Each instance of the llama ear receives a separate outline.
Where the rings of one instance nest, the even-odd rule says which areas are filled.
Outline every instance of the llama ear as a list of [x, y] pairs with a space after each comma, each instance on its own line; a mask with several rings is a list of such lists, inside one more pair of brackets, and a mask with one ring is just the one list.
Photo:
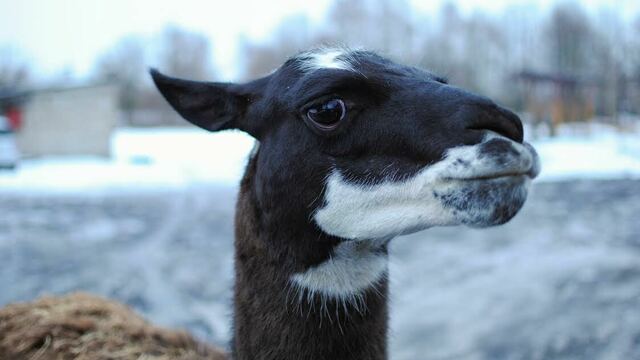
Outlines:
[[155, 69], [151, 69], [150, 73], [157, 88], [170, 105], [186, 120], [199, 127], [209, 131], [216, 131], [228, 129], [239, 129], [254, 135], [252, 130], [243, 124], [243, 116], [246, 112], [247, 100], [244, 95], [240, 94], [238, 85], [230, 83], [200, 82], [175, 78], [164, 75]]

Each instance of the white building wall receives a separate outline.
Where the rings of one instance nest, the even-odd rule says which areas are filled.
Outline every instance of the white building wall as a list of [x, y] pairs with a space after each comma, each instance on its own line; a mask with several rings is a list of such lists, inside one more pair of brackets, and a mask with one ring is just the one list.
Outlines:
[[110, 140], [111, 134], [118, 122], [120, 114], [118, 107], [118, 87], [113, 85], [100, 86], [44, 91], [34, 93], [25, 104], [23, 122], [22, 126], [17, 135], [17, 144], [22, 155], [26, 157], [53, 155], [87, 155], [110, 156]]

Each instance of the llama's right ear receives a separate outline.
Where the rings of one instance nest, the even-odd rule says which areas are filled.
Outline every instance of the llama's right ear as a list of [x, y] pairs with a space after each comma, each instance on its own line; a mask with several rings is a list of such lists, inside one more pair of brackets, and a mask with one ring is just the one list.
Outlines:
[[254, 136], [254, 132], [244, 122], [243, 116], [246, 112], [247, 100], [234, 89], [239, 86], [231, 83], [200, 82], [175, 78], [164, 75], [155, 69], [151, 69], [150, 73], [157, 88], [170, 105], [186, 120], [199, 127], [209, 131], [216, 131], [228, 129], [240, 129]]

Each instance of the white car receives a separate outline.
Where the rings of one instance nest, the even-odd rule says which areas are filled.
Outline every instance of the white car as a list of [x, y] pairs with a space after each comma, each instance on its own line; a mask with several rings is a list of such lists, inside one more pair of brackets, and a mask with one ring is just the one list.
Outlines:
[[13, 169], [16, 167], [18, 159], [18, 153], [15, 141], [15, 136], [8, 119], [4, 116], [0, 116], [0, 170], [5, 169]]

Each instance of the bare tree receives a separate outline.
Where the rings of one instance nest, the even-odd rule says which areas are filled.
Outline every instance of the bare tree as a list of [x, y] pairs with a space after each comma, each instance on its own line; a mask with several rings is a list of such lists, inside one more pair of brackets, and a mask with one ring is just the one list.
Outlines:
[[276, 29], [269, 40], [264, 43], [256, 43], [242, 38], [242, 57], [244, 69], [242, 77], [246, 78], [253, 78], [262, 76], [272, 71], [281, 64], [289, 57], [301, 51], [327, 40], [311, 32], [309, 22], [307, 17], [303, 15], [295, 15], [284, 19]]
[[414, 52], [413, 24], [410, 17], [411, 12], [408, 3], [404, 0], [338, 0], [330, 8], [325, 25], [318, 28], [312, 28], [307, 18], [303, 15], [295, 15], [283, 20], [270, 39], [262, 44], [243, 39], [244, 77], [248, 78], [263, 75], [271, 71], [288, 57], [300, 51], [311, 47], [327, 45], [336, 46], [362, 47], [379, 51], [410, 62]]
[[[550, 13], [542, 13], [534, 4], [509, 5], [502, 15], [491, 15], [477, 10], [468, 14], [460, 12], [454, 3], [445, 3], [440, 12], [433, 16], [417, 13], [408, 0], [334, 0], [327, 13], [325, 22], [315, 28], [303, 15], [286, 18], [268, 41], [259, 42], [243, 39], [244, 77], [256, 77], [271, 71], [287, 57], [301, 50], [320, 44], [362, 47], [384, 53], [406, 63], [419, 65], [449, 78], [451, 83], [480, 92], [518, 109], [524, 109], [528, 89], [519, 85], [513, 76], [527, 70], [555, 79], [564, 78], [574, 79], [585, 103], [589, 114], [598, 109], [614, 114], [619, 107], [631, 109], [638, 107], [636, 84], [640, 79], [640, 43], [636, 34], [640, 29], [640, 21], [624, 23], [615, 8], [609, 17], [593, 18], [578, 3], [562, 2], [551, 9]], [[541, 86], [538, 93], [545, 96], [551, 91]], [[598, 89], [597, 101], [592, 100], [595, 87], [596, 82]], [[571, 109], [574, 105], [567, 105], [567, 112], [578, 112]]]
[[460, 74], [460, 62], [462, 46], [461, 42], [463, 19], [456, 6], [451, 3], [447, 3], [441, 9], [439, 17], [439, 21], [432, 31], [424, 35], [421, 46], [422, 54], [419, 60], [419, 65], [437, 72], [448, 77], [453, 81], [457, 83], [461, 83], [462, 77]]
[[20, 54], [17, 49], [8, 46], [0, 47], [0, 88], [14, 88], [23, 87], [29, 81], [30, 73], [28, 62]]
[[[630, 79], [631, 79], [629, 108], [637, 114], [640, 114], [640, 37], [631, 35], [629, 38], [629, 43], [628, 58], [630, 63], [629, 68]], [[626, 32], [629, 34], [636, 34], [640, 33], [640, 15], [638, 15], [634, 22], [630, 26], [630, 31]]]
[[346, 45], [353, 47], [362, 47], [375, 50], [402, 59], [406, 62], [413, 62], [416, 55], [415, 46], [415, 26], [411, 15], [412, 13], [409, 3], [405, 0], [337, 0], [329, 10], [326, 32], [329, 38], [333, 38]]
[[95, 77], [100, 81], [106, 81], [119, 83], [120, 89], [120, 105], [125, 114], [127, 124], [131, 124], [133, 120], [133, 112], [139, 106], [144, 76], [146, 76], [146, 63], [145, 52], [142, 40], [138, 37], [130, 36], [119, 40], [113, 47], [109, 49], [98, 58], [95, 67]]
[[140, 80], [144, 74], [140, 71], [145, 69], [146, 58], [142, 39], [134, 36], [130, 36], [121, 39], [112, 47], [98, 57], [95, 67], [95, 76], [100, 79], [112, 79], [125, 80], [128, 82], [134, 82]]
[[551, 65], [554, 71], [576, 75], [588, 72], [591, 56], [589, 56], [593, 47], [591, 40], [594, 35], [590, 20], [583, 10], [578, 4], [572, 3], [561, 3], [554, 8], [546, 28], [546, 34], [549, 46], [549, 52]]
[[175, 26], [169, 26], [161, 33], [160, 43], [159, 66], [161, 69], [175, 76], [200, 80], [207, 80], [213, 77], [213, 73], [211, 63], [211, 51], [209, 41], [205, 36], [198, 33], [189, 31]]
[[505, 93], [504, 88], [506, 69], [509, 60], [508, 39], [504, 35], [503, 29], [497, 21], [487, 15], [477, 12], [465, 17], [460, 13], [454, 4], [446, 4], [441, 10], [437, 25], [432, 32], [426, 35], [421, 48], [423, 55], [419, 63], [423, 66], [448, 77], [451, 83], [497, 98], [503, 97]]

